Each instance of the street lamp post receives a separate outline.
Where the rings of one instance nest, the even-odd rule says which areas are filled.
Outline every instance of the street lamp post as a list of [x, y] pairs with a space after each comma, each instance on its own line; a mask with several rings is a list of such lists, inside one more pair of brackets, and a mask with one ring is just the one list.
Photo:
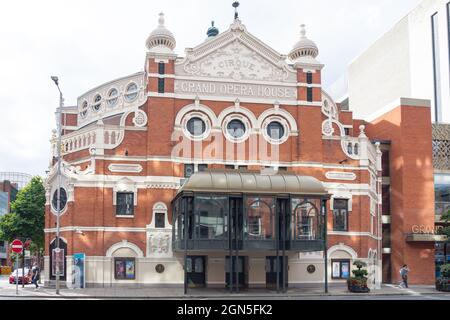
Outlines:
[[59, 86], [59, 81], [58, 77], [52, 76], [51, 78], [54, 82], [57, 87], [60, 94], [60, 98], [59, 107], [57, 110], [57, 136], [58, 140], [57, 145], [57, 157], [58, 161], [57, 166], [57, 205], [56, 212], [57, 210], [56, 229], [56, 247], [55, 251], [56, 253], [55, 257], [57, 260], [55, 264], [56, 266], [56, 294], [59, 294], [60, 290], [60, 276], [59, 263], [58, 259], [60, 258], [60, 225], [61, 197], [61, 155], [62, 133], [62, 126], [61, 122], [62, 118], [62, 110], [64, 102], [62, 93]]

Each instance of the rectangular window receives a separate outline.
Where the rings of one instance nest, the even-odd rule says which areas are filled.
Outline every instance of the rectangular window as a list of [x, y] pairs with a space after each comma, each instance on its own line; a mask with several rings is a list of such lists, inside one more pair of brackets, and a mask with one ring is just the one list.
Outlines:
[[135, 259], [133, 258], [115, 258], [115, 267], [114, 272], [116, 281], [117, 280], [136, 280]]
[[278, 170], [280, 172], [287, 172], [288, 170], [288, 168], [286, 167], [279, 167]]
[[165, 73], [165, 63], [159, 63], [158, 66], [158, 72], [160, 75], [164, 75]]
[[198, 170], [199, 172], [203, 172], [207, 170], [208, 169], [208, 165], [206, 164], [199, 164], [198, 166]]
[[165, 79], [163, 78], [159, 78], [158, 81], [158, 93], [164, 93], [165, 91]]
[[432, 35], [433, 62], [434, 82], [434, 96], [435, 122], [437, 123], [441, 122], [441, 77], [440, 73], [441, 67], [440, 59], [439, 30], [439, 24], [438, 13], [436, 13], [431, 17]]
[[194, 165], [192, 164], [185, 164], [184, 167], [184, 174], [185, 178], [187, 178], [191, 177], [194, 173], [195, 169], [194, 170]]
[[123, 216], [133, 216], [134, 214], [134, 193], [117, 193], [116, 210], [116, 215]]
[[382, 186], [382, 215], [390, 215], [390, 187], [389, 185], [386, 185]]
[[349, 279], [350, 275], [350, 260], [332, 260], [332, 279], [338, 279], [336, 280], [343, 279], [341, 280], [348, 279]]
[[240, 170], [244, 170], [242, 171], [248, 170], [248, 166], [239, 166], [238, 169]]
[[333, 230], [336, 231], [348, 231], [348, 200], [342, 199], [334, 199], [333, 220]]
[[350, 128], [344, 128], [345, 134], [346, 136], [350, 136]]
[[434, 179], [435, 197], [435, 215], [441, 216], [446, 212], [450, 211], [450, 175], [444, 174], [436, 174]]
[[313, 88], [307, 88], [307, 102], [313, 102]]
[[225, 169], [230, 170], [234, 170], [235, 168], [235, 166], [233, 165], [225, 165]]
[[165, 228], [165, 213], [155, 213], [155, 228]]
[[383, 151], [382, 156], [382, 176], [385, 177], [390, 177], [390, 152], [388, 151]]
[[307, 84], [312, 84], [313, 82], [313, 77], [312, 72], [308, 72], [306, 75], [307, 79]]

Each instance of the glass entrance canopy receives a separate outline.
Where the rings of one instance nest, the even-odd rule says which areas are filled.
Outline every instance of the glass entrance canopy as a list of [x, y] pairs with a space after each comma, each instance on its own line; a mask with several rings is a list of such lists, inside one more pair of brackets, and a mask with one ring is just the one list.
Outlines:
[[330, 197], [320, 181], [312, 177], [307, 177], [286, 173], [274, 175], [264, 175], [254, 172], [230, 171], [210, 171], [195, 173], [181, 188], [172, 203], [174, 227], [173, 232], [173, 250], [177, 251], [257, 250], [270, 251], [274, 250], [321, 251], [325, 249], [326, 202]]

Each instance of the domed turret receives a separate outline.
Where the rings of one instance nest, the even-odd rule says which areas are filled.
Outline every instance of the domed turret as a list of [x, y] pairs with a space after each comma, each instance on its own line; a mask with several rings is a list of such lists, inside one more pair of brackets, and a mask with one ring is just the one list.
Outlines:
[[173, 34], [164, 25], [165, 21], [164, 14], [160, 12], [159, 19], [159, 26], [151, 33], [146, 42], [146, 45], [150, 52], [157, 53], [173, 53], [173, 51], [176, 46], [176, 42]]
[[208, 38], [214, 37], [218, 35], [219, 33], [219, 29], [214, 26], [214, 21], [212, 21], [211, 26], [207, 31], [207, 34]]
[[302, 24], [301, 27], [301, 35], [300, 40], [296, 43], [294, 47], [289, 54], [289, 58], [293, 61], [297, 61], [299, 58], [306, 57], [311, 57], [315, 59], [318, 56], [319, 52], [317, 45], [311, 40], [306, 37], [306, 29], [304, 24]]

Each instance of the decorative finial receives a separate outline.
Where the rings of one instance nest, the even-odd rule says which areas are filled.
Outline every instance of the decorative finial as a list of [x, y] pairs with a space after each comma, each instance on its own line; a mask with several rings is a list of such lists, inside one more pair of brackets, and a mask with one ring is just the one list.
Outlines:
[[165, 22], [164, 14], [162, 11], [159, 15], [159, 24], [160, 26], [164, 26]]
[[235, 1], [232, 5], [235, 9], [235, 14], [234, 18], [235, 20], [239, 19], [238, 6], [239, 8], [240, 4], [238, 1]]
[[306, 38], [306, 26], [307, 25], [303, 24], [300, 26], [301, 30], [300, 35], [301, 33], [301, 38]]

